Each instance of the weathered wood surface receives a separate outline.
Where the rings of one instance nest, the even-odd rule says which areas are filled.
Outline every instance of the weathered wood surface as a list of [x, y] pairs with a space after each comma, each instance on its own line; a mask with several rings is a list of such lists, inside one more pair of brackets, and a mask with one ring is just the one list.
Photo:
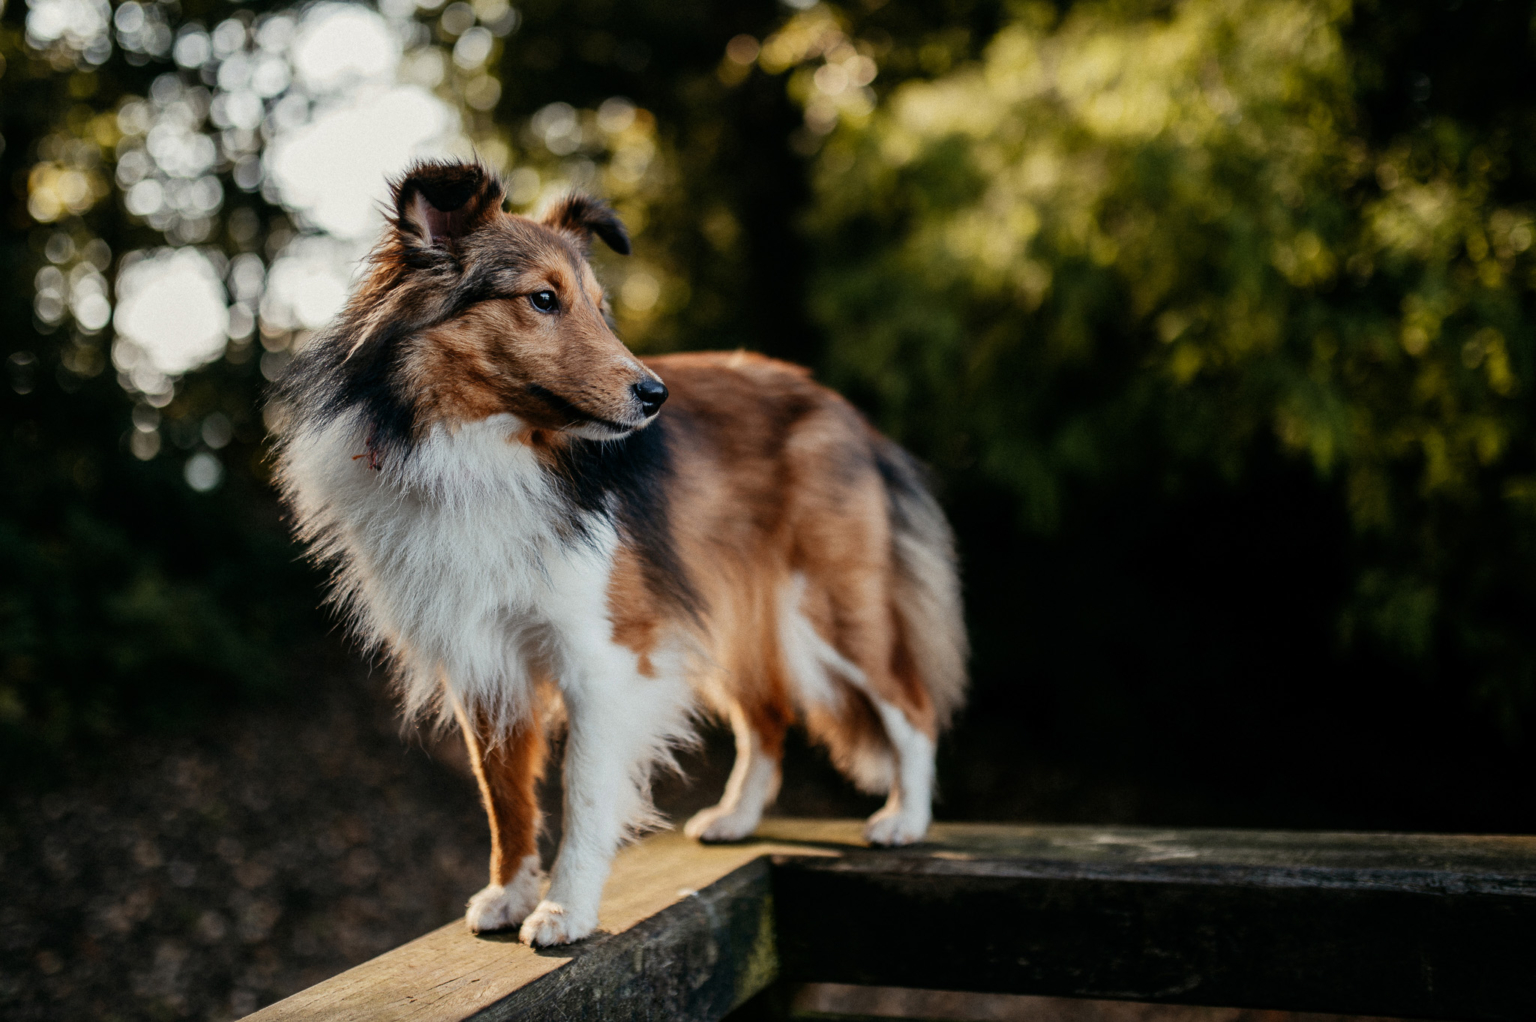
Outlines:
[[458, 921], [251, 1016], [264, 1022], [298, 1020], [717, 1019], [774, 981], [853, 983], [1433, 1018], [1507, 1020], [1536, 1018], [1536, 838], [938, 824], [924, 846], [884, 852], [861, 847], [858, 822], [777, 820], [765, 823], [754, 842], [703, 848], [675, 834], [660, 834], [621, 854], [605, 894], [601, 934], [573, 947], [534, 952], [507, 935], [474, 937]]
[[[778, 856], [772, 876], [781, 974], [787, 981], [817, 981], [1427, 1018], [1510, 1020], [1536, 1018], [1536, 838], [1050, 827], [957, 826], [940, 828], [921, 854], [856, 852], [825, 860]], [[828, 905], [859, 922], [857, 941], [828, 931]], [[792, 831], [803, 838], [817, 825], [797, 824]]]
[[503, 1019], [718, 1018], [772, 981], [775, 967], [767, 850], [801, 851], [797, 848], [764, 844], [703, 847], [674, 832], [655, 836], [621, 853], [605, 891], [600, 917], [603, 933], [573, 946], [535, 951], [517, 942], [515, 933], [474, 936], [459, 920], [249, 1016], [260, 1022], [350, 1022], [450, 1022]]

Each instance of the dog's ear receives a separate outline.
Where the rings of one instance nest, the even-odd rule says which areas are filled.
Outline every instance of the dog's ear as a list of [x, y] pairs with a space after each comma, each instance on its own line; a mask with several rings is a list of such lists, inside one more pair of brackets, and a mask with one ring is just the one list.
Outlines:
[[504, 195], [501, 185], [494, 175], [478, 163], [424, 161], [413, 166], [393, 187], [396, 216], [395, 225], [402, 247], [409, 251], [435, 249], [455, 252], [463, 239], [500, 211]]
[[572, 236], [578, 243], [584, 253], [589, 250], [591, 237], [595, 235], [602, 240], [613, 250], [623, 256], [631, 252], [630, 240], [626, 229], [617, 214], [602, 200], [578, 193], [570, 195], [556, 203], [541, 219], [544, 225]]

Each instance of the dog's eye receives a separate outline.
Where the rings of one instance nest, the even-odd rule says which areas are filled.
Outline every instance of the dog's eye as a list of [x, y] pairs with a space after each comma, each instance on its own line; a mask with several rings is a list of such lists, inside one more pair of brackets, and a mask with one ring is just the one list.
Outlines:
[[535, 309], [541, 312], [550, 313], [558, 311], [559, 302], [557, 297], [553, 291], [543, 290], [529, 295], [529, 300]]

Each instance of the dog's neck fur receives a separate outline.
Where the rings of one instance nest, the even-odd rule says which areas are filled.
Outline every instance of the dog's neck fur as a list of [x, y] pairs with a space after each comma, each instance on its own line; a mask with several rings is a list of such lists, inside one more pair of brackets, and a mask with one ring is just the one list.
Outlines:
[[421, 442], [373, 470], [363, 452], [368, 428], [356, 418], [342, 418], [293, 440], [286, 456], [288, 487], [299, 498], [298, 514], [317, 553], [336, 564], [335, 596], [370, 645], [386, 648], [398, 658], [407, 712], [454, 709], [440, 701], [446, 675], [450, 700], [493, 721], [515, 721], [525, 713], [537, 677], [557, 674], [564, 653], [559, 623], [581, 612], [606, 617], [603, 601], [618, 535], [609, 515], [573, 506], [535, 450], [518, 439], [522, 426], [513, 416], [499, 416], [451, 429], [436, 425]]

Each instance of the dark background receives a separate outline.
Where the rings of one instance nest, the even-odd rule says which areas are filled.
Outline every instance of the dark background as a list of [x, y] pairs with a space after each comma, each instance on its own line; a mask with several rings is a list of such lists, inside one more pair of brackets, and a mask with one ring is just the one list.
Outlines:
[[[1043, 523], [1028, 510], [1029, 493], [953, 445], [954, 425], [929, 427], [918, 406], [892, 406], [840, 356], [842, 314], [812, 296], [856, 224], [828, 227], [820, 140], [808, 137], [787, 76], [754, 69], [731, 85], [719, 73], [727, 41], [742, 33], [765, 39], [796, 12], [776, 4], [544, 2], [529, 3], [496, 57], [502, 99], [482, 120], [511, 130], [550, 101], [588, 109], [617, 94], [652, 112], [674, 176], [654, 199], [636, 247], [660, 253], [693, 296], [644, 330], [641, 348], [747, 347], [814, 366], [934, 465], [961, 542], [974, 655], [971, 705], [942, 747], [943, 818], [1096, 820], [1177, 824], [1521, 831], [1532, 829], [1533, 558], [1529, 514], [1500, 499], [1501, 487], [1536, 456], [1523, 395], [1509, 399], [1512, 440], [1454, 504], [1413, 506], [1414, 464], [1396, 464], [1410, 510], [1387, 532], [1362, 530], [1349, 512], [1346, 475], [1322, 469], [1263, 429], [1241, 429], [1224, 456], [1190, 455], [1125, 418], [1111, 469], [1059, 477], [1057, 513]], [[34, 317], [31, 282], [51, 230], [87, 231], [119, 252], [160, 242], [110, 194], [83, 215], [40, 226], [26, 212], [27, 181], [42, 139], [82, 108], [108, 110], [172, 66], [159, 57], [136, 66], [117, 53], [89, 73], [50, 60], [22, 40], [23, 4], [5, 10], [0, 105], [6, 199], [0, 299], [11, 384], [0, 398], [5, 444], [0, 473], [0, 712], [7, 782], [35, 792], [112, 767], [119, 743], [139, 734], [190, 734], [245, 707], [311, 698], [295, 665], [340, 639], [317, 604], [317, 575], [298, 561], [267, 484], [257, 362], [220, 361], [183, 379], [165, 413], [166, 452], [140, 463], [123, 448], [133, 401], [107, 371], [76, 373], [60, 365], [68, 344], [104, 349], [108, 339]], [[1483, 204], [1525, 209], [1533, 198], [1531, 4], [1507, 2], [1357, 4], [1339, 23], [1346, 48], [1353, 136], [1381, 152], [1448, 122], [1468, 138], [1500, 138], [1505, 161]], [[880, 103], [907, 80], [936, 79], [979, 58], [1000, 26], [1031, 17], [1047, 34], [1076, 11], [960, 2], [847, 7], [839, 12], [849, 37], [878, 47]], [[1424, 637], [1405, 645], [1345, 624], [1361, 578], [1373, 565], [1427, 563], [1438, 598]], [[1102, 317], [1102, 356], [1052, 391], [1048, 421], [1146, 371], [1142, 324]], [[219, 490], [194, 494], [183, 481], [174, 428], [222, 408], [237, 427]], [[175, 23], [253, 16], [264, 6], [190, 2], [166, 8]], [[282, 209], [229, 185], [226, 207], [257, 211], [265, 231], [286, 223]], [[719, 206], [740, 226], [726, 253], [707, 242], [701, 214]], [[1175, 5], [1122, 3], [1094, 9], [1124, 21], [1172, 18]], [[1514, 372], [1530, 387], [1530, 332], [1508, 336]], [[1520, 324], [1529, 321], [1529, 281], [1521, 268], [1508, 284]], [[872, 247], [901, 236], [888, 219], [868, 230]], [[1395, 316], [1400, 296], [1390, 289], [1366, 298]]]
[[[938, 819], [1522, 833], [1536, 829], [1536, 637], [1536, 319], [1533, 315], [1536, 113], [1531, 2], [927, 3], [870, 0], [803, 10], [765, 2], [531, 0], [497, 39], [487, 68], [450, 71], [437, 93], [460, 107], [475, 143], [553, 181], [584, 179], [613, 199], [635, 228], [635, 257], [602, 264], [615, 295], [637, 266], [659, 278], [661, 300], [645, 315], [618, 303], [620, 335], [641, 351], [746, 347], [806, 364], [930, 464], [960, 540], [973, 659], [971, 701], [940, 746]], [[27, 5], [12, 0], [0, 15], [0, 359], [0, 976], [0, 1006], [13, 1018], [234, 1018], [450, 920], [484, 879], [485, 826], [452, 738], [398, 728], [381, 668], [365, 663], [320, 604], [320, 577], [290, 538], [271, 489], [261, 402], [271, 371], [302, 338], [275, 327], [178, 380], [154, 427], [159, 452], [142, 461], [129, 446], [150, 402], [113, 372], [112, 334], [45, 310], [34, 282], [63, 237], [77, 254], [102, 241], [109, 283], [128, 253], [177, 241], [126, 210], [113, 170], [125, 146], [93, 128], [168, 74], [190, 88], [213, 78], [113, 33], [105, 50], [26, 39]], [[1072, 67], [1092, 43], [1109, 45], [1130, 75], [1196, 14], [1193, 55], [1157, 82], [1188, 100], [1167, 130], [1118, 136], [1054, 93], [997, 105], [995, 132], [933, 126], [899, 159], [903, 103], [924, 90], [973, 89], [947, 115], [990, 101], [976, 70], [1008, 64], [998, 41], [1025, 39]], [[972, 254], [933, 242], [994, 198], [1020, 195], [1007, 173], [1039, 155], [1079, 168], [1032, 198], [1042, 226], [1020, 250], [1050, 275], [1043, 293], [997, 284]], [[204, 250], [273, 258], [305, 222], [220, 155], [224, 199], [201, 240]], [[586, 125], [610, 96], [632, 100], [657, 155], [640, 183], [606, 188], [615, 142], [588, 133], [575, 153], [556, 153], [534, 124], [548, 104], [569, 103]], [[779, 811], [805, 815], [872, 812], [814, 748], [792, 739]], [[657, 798], [676, 820], [714, 800], [730, 763], [729, 738], [717, 729]], [[876, 61], [872, 112], [817, 108], [816, 71], [856, 53]], [[177, 34], [229, 21], [254, 26], [282, 5], [188, 0], [144, 7]], [[101, 194], [52, 220], [28, 212], [47, 168], [94, 174]], [[415, 11], [418, 48], [453, 46], [442, 6]], [[1282, 256], [1311, 236], [1329, 268], [1299, 277]], [[195, 492], [183, 469], [198, 454], [223, 466], [220, 485]], [[1267, 18], [1310, 18], [1310, 43], [1289, 49]], [[1225, 89], [1242, 116], [1204, 123], [1199, 98]], [[1411, 351], [1408, 330], [1424, 307], [1438, 309], [1434, 335]], [[466, 102], [478, 74], [502, 86], [489, 110]], [[1096, 251], [1073, 240], [1082, 182]], [[1258, 309], [1272, 334], [1251, 346], [1240, 313]], [[205, 424], [225, 416], [233, 439], [211, 448]]]

